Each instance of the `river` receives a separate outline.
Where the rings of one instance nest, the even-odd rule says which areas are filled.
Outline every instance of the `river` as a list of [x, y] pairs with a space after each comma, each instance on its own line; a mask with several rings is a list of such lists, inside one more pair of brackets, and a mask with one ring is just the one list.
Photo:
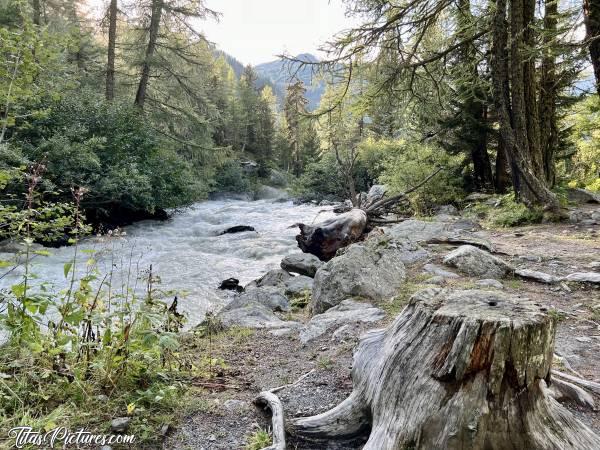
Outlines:
[[[120, 275], [114, 278], [113, 289], [117, 290], [127, 277], [131, 266], [130, 286], [136, 285], [135, 273], [146, 270], [152, 265], [154, 274], [160, 277], [162, 289], [172, 291], [164, 296], [166, 301], [177, 295], [179, 299], [179, 310], [188, 314], [188, 327], [202, 320], [207, 311], [216, 310], [230, 299], [231, 293], [216, 289], [222, 280], [234, 276], [243, 285], [260, 276], [269, 269], [279, 268], [280, 261], [286, 255], [298, 250], [295, 238], [299, 228], [292, 226], [299, 222], [310, 223], [332, 216], [331, 207], [319, 207], [312, 205], [295, 206], [290, 202], [264, 200], [254, 201], [223, 200], [201, 202], [174, 214], [170, 220], [164, 222], [144, 221], [124, 228], [125, 236], [117, 237], [90, 237], [80, 243], [78, 271], [81, 275], [85, 270], [85, 260], [90, 257], [87, 251], [95, 250], [100, 273], [108, 273], [112, 263]], [[72, 260], [75, 247], [63, 247], [56, 249], [49, 249], [51, 256], [36, 256], [32, 264], [32, 272], [41, 280], [51, 283], [53, 290], [65, 289], [68, 285], [64, 275], [64, 264]], [[257, 232], [218, 235], [222, 230], [235, 225], [251, 225]], [[22, 274], [22, 268], [0, 280], [0, 289], [8, 289]], [[142, 289], [143, 281], [137, 281], [137, 290]], [[6, 255], [0, 254], [0, 259], [6, 259]]]

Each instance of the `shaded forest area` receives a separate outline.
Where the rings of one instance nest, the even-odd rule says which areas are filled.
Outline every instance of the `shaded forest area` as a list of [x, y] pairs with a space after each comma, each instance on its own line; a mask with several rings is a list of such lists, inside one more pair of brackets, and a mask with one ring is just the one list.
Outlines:
[[[578, 4], [556, 2], [482, 5], [468, 2], [418, 2], [405, 5], [382, 1], [347, 2], [348, 13], [364, 21], [359, 27], [339, 34], [323, 47], [328, 56], [322, 62], [307, 54], [264, 65], [262, 76], [217, 49], [195, 26], [203, 20], [218, 20], [219, 14], [196, 0], [110, 1], [100, 22], [86, 15], [82, 1], [5, 1], [1, 13], [3, 60], [1, 79], [3, 99], [0, 165], [4, 190], [15, 214], [28, 188], [23, 176], [37, 163], [44, 174], [36, 201], [41, 208], [46, 202], [72, 204], [72, 189], [83, 187], [82, 206], [90, 223], [113, 226], [148, 217], [164, 217], [164, 209], [187, 205], [215, 191], [251, 192], [261, 182], [290, 187], [295, 195], [305, 200], [335, 200], [353, 197], [379, 182], [401, 193], [441, 165], [446, 170], [412, 198], [412, 209], [425, 214], [434, 204], [453, 203], [471, 191], [514, 193], [513, 200], [549, 216], [559, 216], [566, 186], [599, 190], [598, 96], [594, 95], [591, 68], [598, 79], [598, 8], [593, 0]], [[240, 163], [249, 161], [256, 170], [249, 174]], [[315, 96], [326, 85], [317, 108]], [[289, 81], [283, 95], [282, 79]]]
[[[276, 397], [262, 394], [277, 419], [272, 433], [254, 426], [255, 413], [228, 412], [210, 395], [223, 392], [223, 407], [235, 391], [248, 401], [263, 382], [284, 390], [336, 366], [344, 376], [326, 375], [315, 391], [301, 391], [295, 400], [317, 403], [322, 413], [290, 422], [298, 433], [337, 440], [372, 428], [367, 448], [596, 448], [599, 438], [556, 405], [543, 383], [551, 382], [555, 328], [592, 348], [592, 336], [576, 334], [558, 323], [581, 319], [598, 327], [598, 305], [591, 305], [600, 276], [597, 270], [597, 210], [571, 210], [573, 225], [551, 223], [509, 231], [494, 230], [493, 243], [478, 222], [490, 229], [563, 220], [572, 195], [600, 203], [600, 1], [343, 0], [356, 25], [325, 42], [321, 61], [308, 55], [281, 55], [280, 62], [250, 67], [219, 51], [197, 25], [220, 16], [201, 0], [107, 0], [100, 20], [86, 14], [84, 0], [6, 0], [0, 2], [0, 278], [9, 281], [0, 292], [0, 423], [9, 428], [25, 424], [47, 432], [59, 426], [137, 436], [137, 445], [155, 449], [185, 416], [212, 417], [205, 441], [216, 442], [227, 415], [231, 436], [251, 430], [246, 449], [284, 445], [283, 413]], [[132, 248], [123, 255], [125, 233], [115, 227], [146, 218], [166, 218], [168, 212], [207, 199], [211, 193], [248, 193], [252, 195], [264, 185], [285, 189], [297, 200], [330, 207], [332, 220], [300, 226], [300, 249], [313, 254], [286, 255], [280, 267], [243, 287], [228, 279], [238, 292], [222, 310], [184, 334], [177, 286], [164, 286], [151, 263], [141, 268]], [[352, 343], [358, 334], [337, 347], [327, 335], [309, 346], [285, 338], [329, 328], [328, 310], [366, 319], [363, 329], [385, 317], [389, 330], [370, 333], [356, 359], [355, 391], [347, 401], [336, 403], [347, 392]], [[443, 405], [426, 415], [404, 414], [412, 428], [399, 427], [400, 402], [409, 397], [407, 411], [435, 391], [430, 404]], [[60, 287], [38, 274], [36, 265], [44, 257], [59, 265]], [[72, 244], [68, 260], [52, 260], [53, 253], [40, 245]], [[98, 243], [98, 249], [80, 247], [83, 237], [106, 228], [110, 232], [84, 242]], [[493, 411], [487, 423], [472, 421], [472, 411]], [[597, 383], [569, 375], [598, 393]], [[255, 232], [251, 225], [235, 224], [233, 231]], [[180, 257], [187, 266], [213, 264]], [[274, 250], [248, 252], [255, 261]], [[407, 388], [407, 395], [388, 397], [387, 392]], [[290, 385], [291, 374], [313, 367]], [[336, 398], [327, 396], [324, 386], [335, 386]], [[449, 414], [456, 394], [459, 414]]]

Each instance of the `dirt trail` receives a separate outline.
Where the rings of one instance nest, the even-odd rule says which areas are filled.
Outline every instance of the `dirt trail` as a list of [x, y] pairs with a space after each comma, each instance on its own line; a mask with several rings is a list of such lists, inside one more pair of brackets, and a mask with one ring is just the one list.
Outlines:
[[[252, 399], [261, 390], [292, 383], [308, 371], [315, 370], [300, 382], [279, 392], [287, 417], [311, 415], [327, 410], [342, 400], [351, 392], [352, 384], [350, 374], [353, 350], [361, 333], [367, 328], [363, 325], [354, 327], [350, 336], [341, 342], [333, 342], [330, 332], [303, 347], [295, 334], [280, 338], [261, 330], [243, 336], [239, 333], [223, 333], [213, 343], [213, 357], [222, 359], [226, 365], [213, 380], [221, 387], [205, 389], [196, 394], [202, 398], [202, 407], [187, 417], [167, 439], [163, 449], [172, 449], [244, 449], [250, 435], [260, 427], [266, 429], [269, 424], [268, 417], [251, 404]], [[501, 280], [505, 292], [536, 300], [556, 311], [559, 322], [556, 340], [556, 353], [565, 358], [573, 369], [589, 380], [600, 382], [600, 286], [565, 283], [550, 285], [515, 278]], [[549, 224], [488, 231], [487, 235], [503, 258], [515, 266], [563, 276], [573, 272], [600, 271], [592, 263], [600, 261], [600, 231], [598, 227]], [[287, 444], [290, 449], [361, 449], [365, 439], [357, 441], [325, 444], [294, 442]], [[596, 432], [600, 434], [600, 413], [568, 403], [568, 408]], [[453, 247], [446, 245], [428, 245], [434, 256], [428, 262], [440, 263], [444, 255]], [[449, 281], [448, 286], [473, 287], [476, 280], [467, 276]], [[409, 279], [423, 280], [420, 265], [410, 269]], [[391, 314], [385, 320], [369, 328], [382, 327], [393, 318]], [[297, 313], [293, 320], [308, 320], [302, 313]], [[416, 281], [412, 288], [420, 288], [424, 281]], [[596, 406], [600, 409], [600, 396], [595, 395]]]

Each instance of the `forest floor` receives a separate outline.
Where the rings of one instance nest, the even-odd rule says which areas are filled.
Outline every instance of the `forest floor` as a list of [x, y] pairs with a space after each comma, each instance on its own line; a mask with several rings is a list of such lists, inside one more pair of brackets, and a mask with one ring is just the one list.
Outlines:
[[[250, 331], [234, 330], [217, 335], [210, 341], [210, 354], [219, 367], [211, 381], [194, 394], [201, 398], [200, 406], [188, 413], [167, 438], [163, 446], [164, 450], [245, 449], [253, 433], [260, 429], [269, 429], [270, 417], [251, 403], [259, 391], [295, 383], [278, 392], [288, 418], [312, 415], [328, 410], [346, 397], [352, 390], [351, 370], [353, 350], [361, 333], [367, 329], [383, 327], [397, 315], [413, 292], [427, 286], [422, 275], [422, 265], [428, 262], [437, 264], [454, 246], [429, 244], [432, 258], [422, 264], [410, 268], [405, 292], [394, 299], [390, 305], [378, 305], [388, 312], [387, 317], [379, 323], [353, 327], [351, 335], [341, 340], [333, 340], [331, 331], [305, 345], [300, 343], [297, 333], [282, 337], [275, 336], [264, 330]], [[556, 354], [566, 359], [572, 368], [588, 380], [600, 382], [600, 289], [596, 286], [574, 283], [544, 284], [515, 278], [501, 280], [504, 292], [537, 301], [554, 310], [559, 320], [556, 338]], [[568, 224], [544, 224], [504, 229], [487, 230], [486, 234], [502, 258], [516, 266], [562, 276], [575, 272], [599, 271], [592, 263], [600, 261], [600, 227]], [[288, 442], [289, 449], [361, 449], [366, 437], [352, 442], [322, 443]], [[566, 407], [597, 433], [600, 433], [600, 413], [566, 402]], [[476, 279], [463, 276], [448, 281], [447, 287], [473, 288]], [[199, 354], [207, 351], [205, 339], [202, 344], [190, 336], [189, 349]], [[294, 313], [293, 320], [308, 321], [306, 313]], [[596, 406], [600, 408], [600, 395], [595, 395]], [[299, 382], [293, 383], [306, 373], [310, 373]]]

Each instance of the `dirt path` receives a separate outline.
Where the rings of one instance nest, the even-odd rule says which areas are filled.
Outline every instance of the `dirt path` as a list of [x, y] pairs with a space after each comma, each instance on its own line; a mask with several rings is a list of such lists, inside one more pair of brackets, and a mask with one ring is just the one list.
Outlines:
[[[200, 399], [198, 408], [188, 415], [173, 433], [169, 435], [163, 448], [169, 449], [244, 449], [253, 433], [259, 428], [268, 429], [269, 419], [250, 402], [262, 390], [292, 383], [306, 373], [313, 371], [300, 382], [278, 392], [288, 417], [311, 415], [327, 410], [341, 401], [351, 392], [352, 384], [350, 374], [353, 349], [366, 326], [355, 326], [345, 341], [332, 341], [331, 332], [306, 345], [302, 345], [295, 334], [279, 337], [264, 331], [231, 331], [220, 334], [212, 340], [210, 354], [219, 363], [211, 383], [194, 394]], [[571, 367], [587, 379], [600, 382], [600, 287], [575, 283], [548, 285], [514, 278], [501, 280], [505, 292], [536, 300], [555, 312], [559, 321], [556, 343], [556, 353], [567, 360]], [[593, 263], [600, 261], [600, 231], [598, 227], [552, 224], [488, 231], [487, 235], [503, 258], [515, 266], [563, 276], [573, 272], [600, 271]], [[421, 265], [410, 269], [406, 292], [398, 296], [391, 305], [381, 305], [388, 313], [388, 318], [370, 328], [382, 327], [394, 318], [413, 291], [427, 286]], [[365, 441], [360, 439], [353, 442], [319, 444], [291, 441], [287, 447], [293, 449], [360, 449]], [[596, 432], [600, 434], [600, 412], [582, 408], [573, 404], [567, 404], [568, 408]], [[193, 355], [207, 355], [206, 339], [190, 338], [188, 346]], [[445, 245], [430, 245], [433, 256], [428, 262], [438, 263], [452, 247]], [[476, 279], [461, 277], [448, 282], [449, 286], [472, 288]], [[302, 313], [297, 313], [293, 320], [308, 320]], [[600, 408], [600, 396], [595, 395], [596, 406]]]

